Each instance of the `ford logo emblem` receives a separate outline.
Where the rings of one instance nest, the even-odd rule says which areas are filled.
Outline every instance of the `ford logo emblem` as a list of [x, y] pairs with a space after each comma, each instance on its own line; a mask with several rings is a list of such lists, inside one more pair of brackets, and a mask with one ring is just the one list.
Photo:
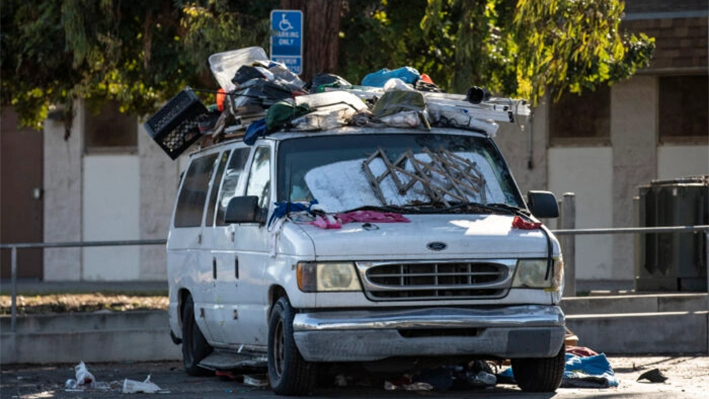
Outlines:
[[428, 243], [426, 246], [429, 250], [436, 251], [441, 251], [447, 248], [447, 244], [446, 244], [442, 242], [430, 242], [432, 243]]

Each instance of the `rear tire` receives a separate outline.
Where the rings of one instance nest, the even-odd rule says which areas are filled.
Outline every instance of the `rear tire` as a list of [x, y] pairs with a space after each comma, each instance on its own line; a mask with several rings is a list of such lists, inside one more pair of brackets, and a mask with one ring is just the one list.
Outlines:
[[295, 313], [286, 297], [281, 297], [274, 306], [269, 321], [268, 344], [268, 369], [271, 388], [275, 394], [288, 396], [307, 395], [314, 391], [317, 379], [317, 366], [304, 360], [298, 350], [293, 337], [293, 329], [292, 324]]
[[207, 342], [195, 320], [194, 313], [194, 306], [192, 296], [188, 295], [185, 301], [182, 312], [182, 349], [184, 368], [188, 375], [195, 376], [202, 376], [214, 374], [213, 372], [198, 366], [199, 362], [212, 353], [213, 349]]
[[525, 392], [555, 392], [560, 385], [562, 380], [565, 367], [565, 346], [562, 344], [561, 348], [556, 356], [552, 358], [538, 358], [512, 359], [512, 365], [513, 373], [518, 386]]

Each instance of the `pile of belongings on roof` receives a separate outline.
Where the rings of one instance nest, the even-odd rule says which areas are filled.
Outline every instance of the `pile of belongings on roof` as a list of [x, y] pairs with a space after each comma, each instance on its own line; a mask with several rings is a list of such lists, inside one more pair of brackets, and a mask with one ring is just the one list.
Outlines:
[[[486, 89], [471, 86], [466, 95], [445, 94], [428, 76], [410, 67], [403, 67], [393, 70], [383, 69], [366, 75], [360, 85], [354, 85], [336, 74], [319, 74], [306, 83], [284, 65], [269, 60], [264, 50], [258, 46], [210, 55], [210, 67], [221, 88], [217, 95], [217, 104], [209, 108], [197, 103], [189, 87], [185, 89], [168, 103], [145, 124], [149, 133], [173, 159], [201, 136], [214, 143], [233, 137], [242, 137], [247, 144], [253, 144], [258, 137], [281, 130], [298, 131], [328, 130], [347, 125], [358, 126], [422, 128], [429, 129], [433, 126], [452, 127], [472, 130], [494, 136], [498, 128], [496, 121], [513, 122], [516, 115], [529, 115], [525, 101], [492, 98]], [[193, 100], [189, 102], [176, 100], [188, 96]]]

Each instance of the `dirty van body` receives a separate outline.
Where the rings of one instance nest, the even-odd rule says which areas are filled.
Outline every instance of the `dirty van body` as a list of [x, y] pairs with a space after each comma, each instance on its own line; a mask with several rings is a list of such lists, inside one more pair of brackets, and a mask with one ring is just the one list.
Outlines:
[[554, 391], [560, 383], [564, 367], [564, 315], [559, 306], [563, 281], [563, 267], [558, 240], [536, 219], [558, 216], [556, 201], [551, 193], [531, 192], [525, 202], [499, 150], [487, 134], [451, 128], [416, 129], [343, 127], [314, 133], [281, 132], [262, 137], [251, 146], [234, 139], [194, 152], [180, 184], [168, 241], [169, 314], [173, 340], [182, 342], [185, 367], [189, 374], [201, 374], [207, 370], [256, 368], [267, 364], [271, 386], [277, 394], [294, 395], [313, 392], [319, 364], [347, 362], [394, 365], [407, 372], [415, 364], [448, 364], [476, 359], [511, 359], [518, 384], [526, 391]]

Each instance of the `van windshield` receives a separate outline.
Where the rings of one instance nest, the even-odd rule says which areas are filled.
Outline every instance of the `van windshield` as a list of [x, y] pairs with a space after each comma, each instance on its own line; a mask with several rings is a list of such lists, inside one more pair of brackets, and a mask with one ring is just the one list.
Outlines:
[[502, 157], [490, 139], [478, 136], [447, 134], [371, 134], [336, 136], [314, 136], [284, 140], [279, 144], [277, 201], [317, 201], [328, 212], [342, 212], [369, 207], [442, 209], [458, 207], [462, 204], [501, 204], [524, 209], [523, 201]]

